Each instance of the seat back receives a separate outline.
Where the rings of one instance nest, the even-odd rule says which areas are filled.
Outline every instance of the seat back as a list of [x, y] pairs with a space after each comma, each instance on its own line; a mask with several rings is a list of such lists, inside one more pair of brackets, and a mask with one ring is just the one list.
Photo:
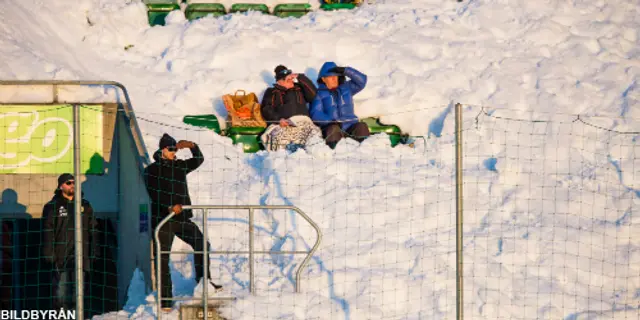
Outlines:
[[192, 21], [210, 15], [214, 17], [224, 16], [227, 12], [223, 4], [217, 3], [194, 3], [188, 5], [185, 11], [185, 17], [190, 21]]
[[147, 3], [147, 11], [149, 24], [152, 26], [157, 25], [165, 25], [165, 19], [168, 14], [172, 11], [176, 10], [180, 10], [180, 6], [176, 3], [166, 2], [160, 3]]
[[366, 118], [361, 120], [361, 122], [366, 123], [368, 127], [371, 135], [381, 133], [385, 133], [389, 136], [392, 146], [394, 146], [407, 140], [407, 136], [402, 133], [399, 127], [395, 125], [387, 125], [380, 123], [379, 119], [375, 118]]
[[188, 115], [183, 118], [183, 122], [194, 126], [203, 127], [211, 130], [221, 135], [221, 130], [220, 126], [219, 121], [216, 115], [212, 114], [206, 115]]
[[294, 17], [298, 18], [306, 14], [311, 11], [311, 5], [307, 3], [288, 3], [286, 4], [279, 4], [274, 7], [273, 11], [273, 15], [284, 18], [289, 17]]
[[230, 10], [230, 13], [242, 12], [255, 11], [261, 12], [264, 14], [269, 14], [269, 9], [267, 5], [265, 4], [242, 3], [235, 3], [237, 4], [233, 4]]

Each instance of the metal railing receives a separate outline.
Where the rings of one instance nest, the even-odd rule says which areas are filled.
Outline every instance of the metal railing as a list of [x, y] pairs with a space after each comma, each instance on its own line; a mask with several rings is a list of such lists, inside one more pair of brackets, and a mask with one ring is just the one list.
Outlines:
[[[311, 218], [298, 208], [294, 206], [275, 206], [247, 205], [192, 205], [188, 206], [182, 206], [183, 210], [203, 210], [203, 251], [161, 251], [159, 239], [159, 232], [162, 226], [172, 218], [175, 214], [173, 212], [162, 220], [154, 230], [154, 237], [156, 248], [156, 266], [157, 298], [156, 303], [158, 320], [161, 316], [162, 287], [161, 276], [161, 254], [182, 253], [204, 254], [203, 265], [204, 270], [203, 277], [203, 296], [202, 300], [204, 309], [204, 319], [208, 320], [208, 300], [232, 300], [236, 299], [232, 297], [220, 297], [208, 298], [208, 288], [207, 281], [209, 256], [207, 230], [206, 223], [208, 210], [249, 210], [249, 216], [248, 222], [249, 226], [249, 251], [212, 251], [218, 254], [249, 254], [249, 286], [251, 294], [255, 294], [254, 254], [305, 254], [307, 255], [297, 269], [295, 277], [295, 289], [298, 294], [300, 291], [300, 278], [302, 271], [318, 248], [322, 238], [322, 234], [320, 228]], [[306, 251], [258, 251], [254, 250], [254, 212], [256, 209], [279, 210], [293, 210], [305, 219], [315, 230], [317, 235], [316, 242], [310, 250]], [[196, 300], [193, 298], [164, 298], [164, 300]]]

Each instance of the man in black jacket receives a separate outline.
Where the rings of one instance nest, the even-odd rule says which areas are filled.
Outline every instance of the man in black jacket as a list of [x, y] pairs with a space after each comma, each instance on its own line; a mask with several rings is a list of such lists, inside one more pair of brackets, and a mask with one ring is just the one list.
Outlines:
[[283, 65], [279, 65], [274, 69], [276, 82], [273, 87], [266, 90], [262, 100], [261, 109], [262, 116], [270, 125], [261, 136], [262, 143], [268, 151], [276, 151], [284, 147], [292, 152], [301, 147], [305, 148], [315, 135], [321, 140], [321, 131], [313, 122], [309, 116], [309, 109], [306, 104], [313, 102], [317, 92], [315, 84], [304, 75], [294, 73]]
[[[54, 266], [53, 283], [54, 293], [54, 309], [62, 308], [69, 309], [75, 309], [75, 187], [75, 180], [73, 175], [66, 173], [59, 176], [58, 181], [58, 187], [53, 198], [43, 207], [43, 216], [44, 222], [43, 257]], [[100, 257], [100, 253], [97, 249], [98, 240], [97, 235], [97, 222], [93, 214], [93, 210], [90, 204], [86, 199], [81, 199], [83, 234], [83, 269], [86, 276], [89, 272], [92, 258]]]
[[[155, 162], [149, 165], [144, 172], [146, 187], [151, 200], [151, 220], [154, 231], [158, 224], [172, 212], [177, 214], [162, 227], [159, 233], [160, 247], [162, 251], [170, 251], [174, 236], [178, 237], [192, 246], [195, 251], [203, 251], [203, 235], [195, 223], [190, 220], [193, 216], [191, 210], [183, 210], [181, 206], [191, 204], [186, 178], [187, 174], [195, 170], [203, 163], [204, 159], [198, 145], [192, 142], [183, 140], [176, 143], [175, 139], [165, 133], [159, 143], [159, 150], [153, 156]], [[172, 298], [172, 292], [168, 254], [161, 254], [161, 275], [162, 285], [161, 292], [163, 298]], [[194, 259], [196, 278], [198, 284], [203, 276], [203, 254], [194, 254]], [[177, 160], [176, 155], [176, 150], [189, 148], [192, 154], [192, 158], [185, 160]], [[172, 302], [164, 299], [161, 303], [164, 309], [171, 308]], [[222, 287], [211, 282], [215, 289], [218, 290]], [[207, 270], [207, 279], [210, 279], [209, 271]], [[210, 250], [210, 246], [207, 242], [207, 250]]]
[[261, 112], [263, 117], [268, 123], [273, 124], [279, 123], [281, 127], [285, 127], [289, 125], [288, 119], [293, 116], [300, 115], [309, 116], [309, 111], [307, 104], [313, 102], [316, 95], [317, 89], [314, 83], [307, 77], [303, 74], [298, 74], [294, 73], [283, 65], [279, 65], [274, 69], [276, 82], [273, 87], [266, 90], [263, 96], [261, 106]]

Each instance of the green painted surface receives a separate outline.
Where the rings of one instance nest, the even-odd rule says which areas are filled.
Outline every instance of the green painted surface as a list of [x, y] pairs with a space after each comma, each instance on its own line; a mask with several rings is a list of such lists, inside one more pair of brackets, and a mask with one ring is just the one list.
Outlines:
[[226, 14], [226, 10], [223, 4], [215, 3], [197, 3], [195, 4], [189, 4], [185, 11], [185, 17], [190, 21], [191, 21], [210, 15], [216, 17], [222, 16]]
[[245, 153], [254, 153], [262, 149], [261, 148], [260, 135], [254, 134], [230, 134], [229, 136], [232, 140], [234, 144], [243, 144], [243, 149]]
[[259, 127], [230, 127], [228, 130], [228, 135], [232, 140], [234, 144], [243, 143], [243, 148], [245, 153], [254, 153], [262, 149], [260, 137], [265, 130], [265, 128]]
[[338, 3], [334, 4], [322, 4], [319, 8], [326, 11], [341, 10], [346, 10], [353, 9], [357, 6], [356, 5], [352, 3]]
[[303, 16], [311, 11], [311, 5], [307, 3], [302, 3], [300, 4], [279, 4], [274, 7], [273, 11], [273, 15], [284, 18], [289, 17], [294, 17], [298, 18]]
[[179, 4], [175, 3], [147, 3], [148, 15], [148, 21], [151, 26], [158, 25], [165, 25], [165, 18], [171, 11], [176, 10], [180, 10]]
[[261, 12], [265, 14], [269, 14], [269, 10], [267, 5], [265, 4], [257, 4], [239, 3], [235, 3], [237, 4], [233, 4], [230, 10], [230, 13], [242, 12], [253, 11], [257, 11]]
[[[69, 105], [2, 105], [0, 109], [0, 173], [9, 174], [50, 174], [73, 173], [74, 152], [73, 137], [73, 107]], [[103, 116], [101, 106], [83, 106], [80, 111], [81, 172], [89, 174], [102, 174], [104, 170], [103, 145]]]
[[267, 129], [260, 127], [230, 127], [228, 131], [229, 131], [229, 134], [236, 134], [255, 135], [259, 135]]
[[361, 122], [366, 123], [368, 127], [371, 134], [384, 133], [388, 134], [391, 142], [391, 146], [395, 146], [399, 143], [406, 141], [406, 137], [401, 131], [399, 127], [395, 125], [387, 125], [381, 124], [377, 118], [366, 118], [361, 120]]
[[209, 115], [188, 115], [183, 118], [183, 122], [194, 126], [203, 127], [212, 130], [220, 135], [221, 131], [219, 121], [216, 115], [211, 114]]

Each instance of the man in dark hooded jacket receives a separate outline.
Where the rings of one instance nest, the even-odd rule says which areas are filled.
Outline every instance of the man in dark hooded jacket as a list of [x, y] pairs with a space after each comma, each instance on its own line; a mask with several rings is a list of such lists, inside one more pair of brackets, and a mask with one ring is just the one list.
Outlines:
[[264, 119], [271, 124], [279, 124], [283, 127], [288, 126], [287, 118], [298, 115], [309, 116], [309, 111], [307, 104], [312, 102], [316, 95], [317, 88], [310, 79], [303, 74], [294, 73], [283, 65], [279, 65], [274, 69], [276, 82], [272, 88], [268, 88], [263, 95], [261, 107], [261, 112]]
[[[59, 176], [58, 185], [53, 198], [43, 207], [43, 218], [44, 222], [43, 231], [43, 258], [52, 264], [55, 269], [53, 275], [54, 301], [54, 309], [62, 308], [69, 309], [75, 309], [75, 188], [75, 180], [73, 175], [66, 173]], [[100, 253], [97, 247], [98, 242], [97, 225], [91, 205], [86, 199], [81, 199], [83, 234], [83, 270], [87, 276], [89, 272], [92, 258], [98, 258]]]
[[[159, 143], [159, 149], [153, 156], [155, 162], [149, 165], [144, 172], [146, 187], [151, 200], [151, 220], [154, 232], [158, 224], [172, 212], [177, 214], [162, 227], [159, 233], [161, 251], [170, 251], [174, 236], [178, 237], [192, 246], [195, 251], [203, 251], [203, 235], [196, 224], [189, 219], [193, 217], [191, 210], [183, 210], [181, 206], [191, 204], [186, 178], [187, 174], [195, 170], [203, 163], [204, 159], [198, 145], [192, 142], [183, 140], [176, 143], [175, 139], [165, 133]], [[172, 298], [171, 280], [169, 266], [169, 254], [161, 254], [161, 262], [162, 298]], [[203, 276], [203, 264], [204, 258], [202, 254], [194, 254], [196, 281], [198, 284]], [[185, 148], [191, 149], [192, 158], [185, 160], [176, 159], [176, 150]], [[161, 302], [163, 308], [171, 308], [172, 304], [168, 299]], [[211, 283], [217, 291], [221, 286]], [[210, 246], [207, 242], [207, 250], [211, 251]], [[207, 269], [207, 279], [211, 278]]]

